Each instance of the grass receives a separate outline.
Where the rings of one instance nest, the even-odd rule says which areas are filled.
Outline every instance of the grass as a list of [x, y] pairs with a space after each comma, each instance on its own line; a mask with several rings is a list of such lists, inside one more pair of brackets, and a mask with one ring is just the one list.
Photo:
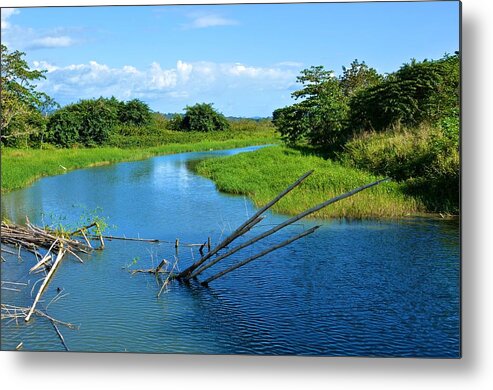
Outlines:
[[122, 148], [134, 148], [149, 147], [166, 144], [185, 144], [201, 142], [208, 142], [227, 141], [232, 139], [239, 140], [253, 140], [261, 138], [279, 139], [271, 122], [264, 121], [258, 122], [251, 120], [230, 121], [230, 130], [210, 132], [185, 132], [168, 130], [167, 125], [158, 122], [154, 122], [147, 126], [140, 127], [134, 126], [122, 126], [112, 133], [106, 145]]
[[366, 170], [376, 174], [389, 176], [403, 183], [406, 193], [419, 198], [425, 204], [427, 211], [448, 214], [457, 215], [459, 211], [460, 176], [459, 133], [457, 118], [454, 128], [449, 129], [436, 126], [423, 125], [410, 129], [403, 129], [381, 133], [368, 133], [360, 135], [345, 145], [345, 150], [339, 157], [344, 165]]
[[[333, 161], [312, 155], [306, 155], [299, 151], [279, 146], [273, 146], [249, 153], [240, 154], [233, 156], [203, 160], [192, 168], [198, 173], [215, 181], [219, 190], [233, 194], [243, 194], [251, 197], [256, 205], [264, 205], [305, 172], [312, 169], [316, 170], [301, 186], [289, 194], [274, 206], [273, 210], [282, 214], [294, 215], [323, 201], [365, 184], [383, 178], [355, 168], [347, 167]], [[344, 217], [353, 218], [365, 218], [382, 217], [391, 218], [417, 214], [425, 210], [423, 205], [416, 199], [403, 193], [402, 185], [395, 182], [387, 182], [329, 206], [316, 213], [313, 217], [324, 218]]]
[[111, 147], [68, 149], [20, 149], [2, 148], [1, 164], [2, 192], [23, 188], [41, 177], [62, 174], [69, 170], [88, 167], [115, 163], [125, 161], [139, 160], [158, 155], [216, 149], [227, 149], [278, 142], [272, 133], [265, 133], [260, 136], [256, 133], [256, 136], [225, 140], [200, 140], [188, 143], [173, 143], [141, 148], [124, 148]]

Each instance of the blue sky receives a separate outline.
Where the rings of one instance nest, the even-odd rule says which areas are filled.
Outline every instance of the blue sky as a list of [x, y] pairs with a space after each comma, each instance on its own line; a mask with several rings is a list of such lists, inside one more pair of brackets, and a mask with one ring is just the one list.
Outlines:
[[394, 71], [411, 59], [438, 58], [459, 49], [459, 4], [453, 1], [428, 2], [223, 5], [207, 6], [76, 7], [2, 9], [2, 42], [12, 50], [17, 49], [27, 53], [26, 59], [33, 68], [46, 69], [47, 79], [37, 85], [63, 105], [84, 98], [113, 95], [124, 100], [138, 98], [147, 102], [153, 110], [164, 112], [180, 112], [185, 106], [201, 102], [211, 102], [226, 115], [245, 116], [269, 116], [274, 109], [291, 104], [290, 93], [297, 88], [296, 77], [302, 69], [315, 65], [322, 65], [338, 73], [354, 59], [362, 60], [382, 73]]

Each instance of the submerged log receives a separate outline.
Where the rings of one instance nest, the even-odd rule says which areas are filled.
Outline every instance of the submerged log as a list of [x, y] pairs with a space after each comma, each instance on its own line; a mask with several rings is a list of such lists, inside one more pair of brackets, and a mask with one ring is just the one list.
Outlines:
[[189, 279], [189, 276], [199, 267], [203, 264], [211, 257], [234, 241], [236, 239], [248, 231], [255, 224], [259, 222], [258, 218], [292, 190], [298, 186], [309, 176], [313, 173], [313, 170], [307, 172], [298, 179], [268, 203], [256, 212], [253, 216], [248, 219], [213, 249], [200, 259], [189, 267], [180, 273], [177, 277], [182, 278]]
[[218, 256], [212, 261], [206, 264], [191, 274], [187, 279], [196, 277], [201, 273], [225, 258], [230, 256], [238, 251], [247, 247], [262, 239], [267, 237], [309, 215], [314, 213], [327, 206], [336, 202], [354, 195], [359, 192], [377, 185], [390, 179], [386, 178], [357, 188], [323, 202], [293, 217], [265, 232], [235, 247], [222, 255]]
[[308, 230], [286, 240], [254, 255], [210, 277], [201, 283], [203, 285], [207, 285], [211, 282], [225, 275], [230, 272], [239, 268], [249, 263], [254, 260], [259, 258], [273, 251], [283, 247], [316, 231], [320, 226], [316, 226]]

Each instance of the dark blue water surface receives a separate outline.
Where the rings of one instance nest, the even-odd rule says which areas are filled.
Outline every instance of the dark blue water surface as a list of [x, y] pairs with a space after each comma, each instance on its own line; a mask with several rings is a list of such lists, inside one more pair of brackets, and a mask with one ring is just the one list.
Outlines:
[[[150, 268], [163, 258], [174, 261], [174, 240], [198, 244], [211, 236], [214, 244], [254, 213], [255, 208], [247, 198], [219, 193], [212, 181], [193, 174], [187, 167], [188, 162], [203, 158], [249, 151], [256, 148], [245, 149], [171, 155], [134, 162], [74, 171], [63, 175], [43, 179], [26, 189], [2, 196], [2, 213], [19, 222], [28, 215], [32, 222], [40, 224], [57, 216], [67, 216], [65, 223], [75, 223], [85, 211], [100, 207], [112, 226], [108, 234], [157, 238], [171, 243], [154, 244], [123, 241], [107, 241], [106, 249], [84, 257], [84, 265], [69, 257], [61, 265], [40, 306], [54, 317], [80, 326], [78, 331], [59, 326], [71, 351], [105, 351], [231, 354], [280, 354], [353, 356], [460, 357], [460, 246], [458, 221], [417, 218], [394, 221], [304, 221], [279, 232], [211, 268], [208, 276], [232, 263], [319, 223], [323, 225], [316, 233], [268, 255], [212, 283], [206, 288], [194, 283], [190, 286], [174, 283], [157, 299], [158, 281], [150, 274], [131, 275], [125, 268]], [[25, 350], [64, 350], [50, 321], [36, 316], [30, 323], [2, 320], [1, 349], [14, 349], [22, 340]], [[18, 286], [21, 291], [2, 290], [2, 303], [28, 306], [32, 303], [31, 288], [40, 277], [26, 273], [35, 261], [27, 254], [21, 262], [14, 256], [3, 253], [2, 281], [29, 281], [28, 287]], [[196, 248], [181, 247], [178, 254], [181, 270], [199, 256]], [[269, 214], [262, 224], [250, 232], [249, 237], [285, 220], [285, 216]], [[58, 286], [68, 295], [50, 304]]]

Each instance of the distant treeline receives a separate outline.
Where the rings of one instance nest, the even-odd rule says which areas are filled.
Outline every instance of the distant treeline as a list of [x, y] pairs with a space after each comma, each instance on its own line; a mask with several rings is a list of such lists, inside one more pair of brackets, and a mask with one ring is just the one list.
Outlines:
[[[270, 121], [259, 118], [248, 120], [240, 118], [227, 118], [213, 108], [213, 104], [202, 103], [185, 107], [185, 114], [163, 114], [152, 112], [147, 104], [137, 99], [122, 102], [114, 97], [87, 99], [61, 107], [48, 95], [37, 90], [35, 82], [46, 77], [43, 71], [31, 70], [24, 58], [25, 53], [18, 51], [9, 52], [6, 46], [2, 45], [1, 87], [2, 91], [1, 100], [2, 111], [1, 134], [1, 144], [5, 146], [20, 147], [46, 147], [50, 146], [63, 147], [83, 146], [88, 147], [114, 144], [117, 138], [117, 144], [131, 145], [136, 143], [134, 139], [129, 142], [122, 142], [121, 137], [146, 137], [144, 144], [159, 144], [159, 136], [165, 143], [169, 137], [169, 131], [192, 132], [209, 132], [230, 130], [230, 122], [235, 124], [234, 128], [256, 133], [262, 128], [270, 127]], [[244, 122], [255, 123], [262, 125], [253, 129]]]

